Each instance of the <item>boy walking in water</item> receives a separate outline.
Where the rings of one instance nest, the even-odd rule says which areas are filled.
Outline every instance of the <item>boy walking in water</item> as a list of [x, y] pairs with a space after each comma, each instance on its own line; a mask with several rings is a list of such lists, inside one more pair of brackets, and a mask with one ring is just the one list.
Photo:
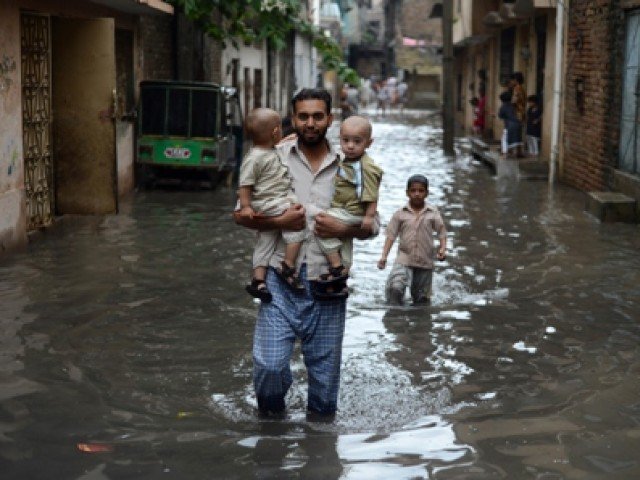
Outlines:
[[[237, 215], [242, 219], [277, 216], [298, 202], [292, 188], [292, 183], [287, 167], [283, 164], [274, 147], [282, 138], [281, 117], [276, 111], [266, 108], [258, 108], [250, 111], [246, 121], [246, 129], [254, 144], [243, 161], [240, 170], [238, 194], [240, 207]], [[268, 230], [258, 231], [253, 256], [253, 276], [250, 284], [246, 286], [246, 291], [267, 304], [273, 299], [265, 282], [267, 266], [281, 234], [286, 244], [284, 259], [281, 263], [281, 268], [275, 271], [294, 290], [304, 290], [304, 286], [299, 280], [295, 266], [300, 247], [305, 235], [305, 230], [293, 231]]]
[[[337, 173], [334, 178], [334, 193], [330, 207], [325, 213], [348, 225], [360, 226], [369, 231], [372, 227], [377, 207], [378, 194], [383, 171], [374, 162], [366, 152], [372, 141], [372, 127], [369, 121], [364, 117], [353, 115], [343, 121], [340, 130], [340, 143], [343, 154]], [[317, 289], [315, 293], [317, 299], [343, 297], [348, 295], [346, 281], [353, 258], [353, 238], [318, 238], [318, 242], [329, 263], [329, 273], [321, 276], [316, 283]]]
[[[385, 294], [387, 302], [402, 305], [406, 289], [408, 286], [414, 304], [428, 303], [430, 299], [434, 259], [442, 260], [446, 258], [446, 228], [437, 208], [426, 202], [429, 183], [425, 176], [416, 173], [408, 179], [406, 192], [410, 203], [394, 213], [386, 229], [386, 239], [378, 265], [378, 269], [385, 269], [388, 255], [397, 237], [401, 237], [395, 262], [386, 282]], [[435, 256], [433, 235], [435, 231], [438, 235], [439, 247]]]

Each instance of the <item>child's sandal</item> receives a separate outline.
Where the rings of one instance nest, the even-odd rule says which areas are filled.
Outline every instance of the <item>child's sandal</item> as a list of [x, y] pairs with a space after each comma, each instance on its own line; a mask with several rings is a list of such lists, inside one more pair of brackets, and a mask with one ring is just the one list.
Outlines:
[[349, 295], [348, 287], [346, 285], [346, 284], [337, 290], [333, 291], [333, 287], [329, 287], [322, 285], [317, 282], [312, 282], [312, 289], [311, 287], [312, 296], [317, 300], [322, 301], [345, 300]]
[[344, 265], [340, 265], [336, 267], [329, 267], [327, 274], [320, 275], [317, 281], [318, 285], [340, 285], [344, 284], [346, 287], [346, 281], [348, 278], [348, 273], [346, 268]]
[[264, 303], [268, 303], [272, 301], [272, 294], [270, 293], [264, 280], [253, 278], [250, 284], [245, 287], [246, 291], [252, 296], [259, 299]]
[[283, 260], [281, 263], [281, 269], [276, 269], [277, 275], [291, 288], [296, 291], [304, 291], [305, 287], [296, 274], [296, 269], [286, 264]]

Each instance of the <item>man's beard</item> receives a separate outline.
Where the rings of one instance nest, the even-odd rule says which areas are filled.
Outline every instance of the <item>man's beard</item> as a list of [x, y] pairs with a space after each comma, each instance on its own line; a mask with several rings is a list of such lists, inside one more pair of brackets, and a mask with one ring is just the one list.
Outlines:
[[295, 132], [297, 133], [298, 137], [298, 142], [306, 146], [312, 147], [316, 146], [324, 141], [326, 136], [327, 129], [322, 130], [320, 129], [315, 129], [309, 132], [305, 136], [305, 128], [304, 127], [300, 128], [295, 128]]

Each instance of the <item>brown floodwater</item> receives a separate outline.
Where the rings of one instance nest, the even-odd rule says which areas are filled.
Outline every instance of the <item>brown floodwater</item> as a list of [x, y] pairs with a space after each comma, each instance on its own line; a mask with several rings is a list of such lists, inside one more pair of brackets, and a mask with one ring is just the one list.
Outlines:
[[[507, 172], [497, 176], [467, 154], [462, 141], [456, 159], [443, 157], [439, 148], [441, 132], [434, 118], [407, 114], [408, 119], [375, 118], [371, 155], [385, 169], [379, 209], [384, 223], [405, 203], [405, 181], [411, 173], [425, 173], [431, 181], [429, 200], [441, 209], [449, 231], [449, 257], [436, 265], [432, 305], [418, 308], [385, 306], [383, 292], [386, 272], [376, 268], [384, 237], [357, 243], [345, 335], [338, 415], [333, 423], [307, 423], [305, 368], [296, 353], [286, 420], [264, 421], [256, 417], [251, 372], [251, 341], [257, 307], [242, 289], [248, 277], [253, 236], [231, 222], [233, 191], [221, 185], [215, 191], [165, 186], [137, 193], [114, 217], [65, 217], [58, 225], [35, 238], [26, 252], [0, 258], [0, 470], [2, 479], [354, 479], [640, 479], [640, 229], [637, 225], [601, 224], [583, 212], [584, 194], [566, 187], [521, 180]], [[79, 443], [108, 451], [82, 452]]]

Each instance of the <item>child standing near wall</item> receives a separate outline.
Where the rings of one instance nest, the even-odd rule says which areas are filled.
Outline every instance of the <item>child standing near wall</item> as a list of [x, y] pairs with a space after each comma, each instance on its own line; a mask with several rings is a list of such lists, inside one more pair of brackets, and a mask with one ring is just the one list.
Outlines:
[[502, 151], [508, 159], [517, 157], [518, 151], [522, 146], [522, 124], [517, 115], [512, 99], [512, 95], [510, 91], [505, 91], [499, 95], [502, 103], [498, 112], [498, 117], [504, 121], [504, 128], [502, 144]]
[[527, 99], [528, 107], [526, 115], [527, 119], [526, 138], [528, 155], [533, 156], [539, 156], [539, 149], [541, 134], [541, 117], [542, 113], [538, 103], [538, 99], [536, 95], [530, 95]]

